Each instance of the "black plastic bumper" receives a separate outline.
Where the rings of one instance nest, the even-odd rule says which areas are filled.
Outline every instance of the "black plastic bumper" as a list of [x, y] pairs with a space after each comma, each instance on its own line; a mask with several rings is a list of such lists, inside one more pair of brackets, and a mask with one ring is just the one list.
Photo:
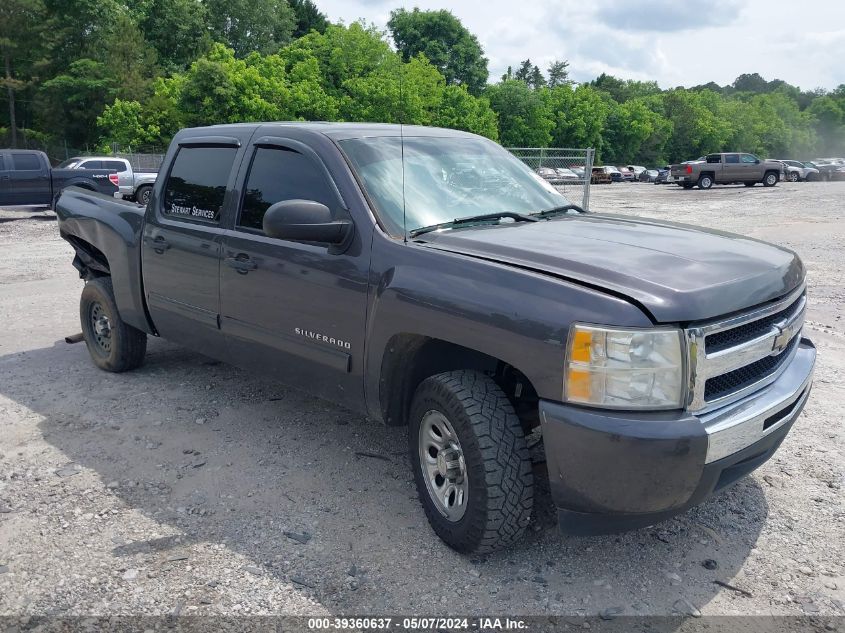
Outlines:
[[[762, 399], [780, 387], [780, 393], [794, 389], [794, 394], [774, 405], [772, 414], [764, 407], [750, 423], [760, 425], [761, 437], [724, 457], [712, 460], [717, 439], [708, 432], [707, 416], [697, 417], [686, 412], [635, 413], [590, 409], [541, 400], [540, 409], [552, 499], [557, 507], [561, 531], [583, 535], [621, 532], [651, 525], [681, 513], [754, 470], [774, 454], [803, 408], [810, 391], [815, 352], [811, 343], [804, 338], [800, 358], [803, 366], [785, 374], [772, 388], [752, 397]], [[753, 400], [736, 406], [738, 419], [755, 404]], [[720, 422], [724, 426], [725, 412], [719, 412]]]

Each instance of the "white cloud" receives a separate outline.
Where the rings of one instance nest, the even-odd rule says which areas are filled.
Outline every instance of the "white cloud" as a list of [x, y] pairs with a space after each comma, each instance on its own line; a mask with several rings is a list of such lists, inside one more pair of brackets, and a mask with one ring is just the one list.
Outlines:
[[788, 0], [650, 0], [644, 3], [613, 0], [522, 0], [487, 0], [483, 3], [440, 0], [397, 1], [393, 0], [317, 0], [318, 6], [333, 20], [343, 19], [347, 23], [362, 17], [384, 29], [391, 8], [450, 9], [479, 39], [488, 57], [491, 81], [496, 81], [507, 67], [528, 58], [544, 69], [552, 59], [569, 59], [572, 78], [587, 82], [604, 71], [620, 77], [657, 81], [663, 87], [699, 85], [711, 81], [727, 85], [744, 72], [758, 72], [768, 79], [779, 78], [806, 89], [820, 86], [832, 89], [845, 81], [845, 70], [840, 57], [845, 45], [845, 3], [838, 0], [800, 5]]

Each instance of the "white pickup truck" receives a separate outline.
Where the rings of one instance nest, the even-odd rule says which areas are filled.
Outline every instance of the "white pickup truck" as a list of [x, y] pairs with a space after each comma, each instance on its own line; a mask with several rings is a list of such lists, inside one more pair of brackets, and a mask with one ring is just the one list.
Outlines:
[[134, 200], [145, 206], [148, 202], [157, 176], [157, 172], [138, 172], [134, 170], [131, 164], [127, 159], [111, 156], [82, 156], [68, 159], [59, 165], [59, 168], [92, 170], [93, 169], [109, 169], [117, 172], [119, 182], [118, 184], [119, 190], [115, 197]]

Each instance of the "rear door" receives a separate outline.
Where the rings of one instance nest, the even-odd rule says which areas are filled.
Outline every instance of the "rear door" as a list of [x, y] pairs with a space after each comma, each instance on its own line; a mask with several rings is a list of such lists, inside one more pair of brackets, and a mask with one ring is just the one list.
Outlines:
[[740, 162], [740, 155], [735, 153], [729, 153], [724, 155], [723, 176], [716, 179], [720, 182], [736, 182], [749, 180], [748, 176]]
[[244, 160], [243, 192], [231, 230], [224, 236], [220, 280], [222, 329], [226, 337], [230, 358], [243, 367], [255, 369], [284, 382], [353, 407], [363, 405], [363, 348], [369, 263], [369, 240], [363, 247], [359, 233], [342, 254], [325, 245], [269, 238], [262, 232], [263, 216], [269, 206], [281, 201], [297, 199], [316, 201], [328, 206], [335, 219], [350, 219], [346, 206], [328, 171], [316, 153], [303, 143], [286, 137], [261, 137]]
[[228, 204], [237, 166], [246, 140], [233, 137], [214, 137], [206, 141], [200, 138], [187, 139], [177, 147], [162, 187], [157, 189], [148, 206], [143, 238], [142, 257], [144, 290], [152, 320], [160, 336], [214, 356], [221, 356], [223, 351], [219, 326], [219, 265], [223, 230], [220, 225], [224, 207]]
[[15, 151], [6, 155], [11, 159], [11, 169], [9, 173], [9, 204], [30, 205], [47, 205], [51, 203], [52, 197], [49, 166], [43, 156], [38, 152]]

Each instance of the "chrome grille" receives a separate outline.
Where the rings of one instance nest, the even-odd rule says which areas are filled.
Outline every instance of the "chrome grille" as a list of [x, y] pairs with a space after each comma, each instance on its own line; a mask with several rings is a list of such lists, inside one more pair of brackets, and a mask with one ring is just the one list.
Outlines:
[[686, 329], [686, 335], [689, 357], [688, 409], [697, 412], [707, 411], [732, 402], [774, 381], [795, 354], [803, 325], [806, 302], [805, 292], [803, 286], [779, 301], [753, 309], [740, 315], [710, 322]]

